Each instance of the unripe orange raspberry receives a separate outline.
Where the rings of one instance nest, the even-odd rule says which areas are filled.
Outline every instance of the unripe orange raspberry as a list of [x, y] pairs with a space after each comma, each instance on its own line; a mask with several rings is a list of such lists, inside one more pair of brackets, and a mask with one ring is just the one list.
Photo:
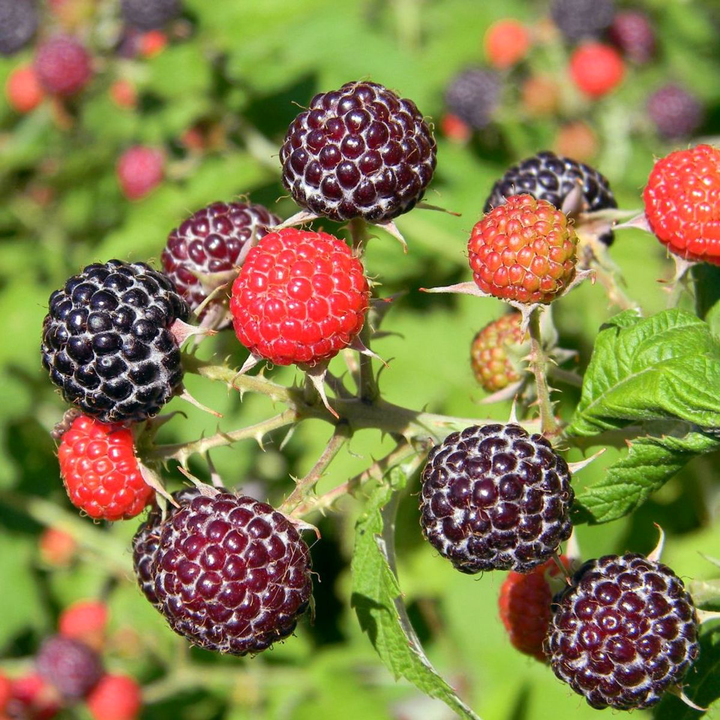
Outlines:
[[516, 346], [522, 344], [525, 334], [521, 329], [522, 317], [520, 312], [505, 315], [487, 325], [478, 332], [474, 338], [471, 347], [471, 365], [476, 379], [486, 392], [491, 393], [499, 391], [521, 379], [521, 374], [520, 370], [508, 354], [508, 346]]
[[40, 553], [43, 561], [49, 565], [56, 567], [61, 567], [69, 565], [74, 556], [77, 549], [77, 543], [73, 537], [64, 531], [54, 528], [47, 528], [42, 534], [39, 541]]
[[475, 282], [483, 292], [498, 298], [525, 304], [550, 303], [569, 286], [576, 274], [577, 249], [578, 239], [573, 227], [564, 213], [545, 200], [538, 200], [527, 194], [510, 196], [506, 202], [487, 213], [473, 228], [468, 246], [470, 264]]
[[510, 67], [521, 61], [526, 56], [531, 44], [530, 34], [525, 26], [519, 21], [512, 19], [502, 19], [492, 24], [485, 33], [484, 42], [485, 53], [489, 63], [497, 68], [502, 69]]
[[42, 101], [44, 97], [44, 93], [41, 87], [34, 69], [31, 65], [27, 65], [16, 68], [8, 77], [5, 88], [7, 100], [11, 107], [20, 113], [28, 113], [35, 109]]

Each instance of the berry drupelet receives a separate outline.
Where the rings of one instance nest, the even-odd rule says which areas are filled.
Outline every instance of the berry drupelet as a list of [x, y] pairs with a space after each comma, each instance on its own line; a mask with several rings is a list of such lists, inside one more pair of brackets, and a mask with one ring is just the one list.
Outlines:
[[682, 582], [669, 567], [638, 554], [631, 553], [621, 556], [610, 555], [586, 562], [575, 574], [572, 585], [554, 598], [552, 623], [544, 647], [556, 675], [584, 697], [592, 707], [628, 710], [648, 708], [659, 702], [663, 693], [680, 682], [698, 656], [697, 621], [694, 605]]
[[572, 531], [569, 513], [574, 496], [567, 463], [554, 452], [549, 442], [538, 434], [529, 435], [520, 425], [472, 426], [459, 433], [454, 433], [432, 449], [422, 475], [421, 526], [428, 541], [461, 572], [470, 573], [499, 569], [526, 573], [549, 559]]
[[221, 492], [211, 498], [199, 494], [183, 499], [163, 523], [155, 516], [139, 529], [134, 543], [136, 572], [142, 589], [176, 632], [205, 649], [237, 655], [260, 652], [293, 632], [299, 617], [308, 607], [312, 590], [309, 552], [307, 546], [289, 520], [270, 506], [252, 499]]
[[351, 81], [338, 90], [315, 95], [307, 110], [298, 115], [289, 128], [280, 152], [283, 183], [298, 204], [312, 213], [338, 221], [361, 218], [373, 223], [387, 222], [413, 208], [421, 199], [432, 178], [436, 162], [436, 143], [430, 128], [413, 102], [376, 83]]
[[116, 259], [103, 264], [92, 264], [68, 280], [63, 288], [52, 293], [43, 326], [42, 361], [53, 383], [59, 387], [66, 401], [79, 407], [85, 413], [105, 423], [141, 421], [155, 415], [180, 388], [183, 376], [178, 344], [170, 329], [176, 319], [187, 319], [189, 309], [168, 278], [143, 263], [126, 263]]

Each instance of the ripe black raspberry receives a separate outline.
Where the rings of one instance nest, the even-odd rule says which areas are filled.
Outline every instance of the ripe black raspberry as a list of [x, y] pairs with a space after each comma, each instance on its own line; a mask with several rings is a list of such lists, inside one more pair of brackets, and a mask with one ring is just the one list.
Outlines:
[[103, 673], [102, 661], [96, 652], [80, 641], [60, 635], [55, 635], [44, 641], [35, 659], [36, 668], [39, 675], [50, 684], [64, 697], [73, 700], [82, 698], [96, 685]]
[[584, 697], [595, 708], [611, 707], [624, 710], [646, 708], [656, 704], [664, 691], [680, 682], [698, 655], [697, 620], [694, 605], [682, 582], [669, 567], [633, 553], [620, 556], [606, 556], [585, 563], [574, 575], [573, 584], [554, 598], [552, 623], [544, 647], [556, 675]]
[[[518, 194], [529, 194], [538, 199], [546, 200], [560, 210], [570, 192], [579, 184], [581, 185], [585, 210], [589, 212], [617, 208], [617, 204], [607, 178], [591, 167], [585, 164], [549, 151], [543, 151], [511, 167], [494, 185], [484, 207], [485, 213], [505, 202], [507, 197]], [[600, 240], [609, 246], [615, 237], [611, 231], [601, 236]]]
[[248, 497], [240, 497], [224, 492], [212, 498], [199, 496], [182, 503], [165, 522], [159, 523], [159, 541], [153, 557], [152, 548], [144, 540], [144, 553], [151, 556], [150, 564], [140, 566], [139, 580], [144, 589], [147, 577], [154, 577], [154, 593], [146, 593], [176, 632], [205, 649], [237, 655], [260, 652], [276, 641], [287, 637], [294, 631], [298, 618], [308, 607], [312, 588], [308, 547], [289, 520], [270, 506]]
[[613, 0], [554, 0], [551, 6], [550, 13], [554, 22], [563, 35], [569, 40], [575, 41], [585, 38], [593, 38], [598, 36], [612, 23], [615, 11]]
[[128, 264], [118, 260], [111, 260], [104, 264], [92, 264], [68, 280], [63, 288], [52, 293], [49, 300], [49, 311], [43, 324], [42, 361], [52, 380], [62, 391], [65, 400], [78, 406], [87, 414], [104, 422], [142, 421], [156, 414], [180, 387], [182, 376], [179, 346], [169, 329], [175, 320], [187, 318], [188, 308], [168, 278], [143, 263]]
[[496, 569], [509, 569], [519, 572], [527, 572], [546, 561], [569, 536], [572, 529], [569, 513], [574, 496], [567, 462], [554, 452], [549, 442], [539, 434], [530, 435], [520, 426], [495, 424], [482, 427], [474, 426], [448, 436], [444, 442], [432, 449], [422, 475], [421, 524], [425, 535], [432, 545], [460, 571], [470, 573]]
[[702, 123], [704, 111], [703, 106], [699, 99], [680, 86], [673, 84], [667, 84], [651, 94], [647, 101], [647, 112], [658, 133], [667, 139], [675, 139], [690, 136]]
[[27, 45], [34, 35], [38, 25], [38, 17], [36, 5], [34, 0], [0, 0], [0, 54], [9, 56], [14, 54]]
[[609, 39], [617, 47], [632, 61], [639, 64], [647, 63], [654, 56], [656, 45], [655, 32], [648, 18], [643, 12], [630, 10], [617, 13], [609, 30]]
[[251, 238], [259, 238], [265, 235], [270, 227], [280, 224], [281, 220], [261, 205], [236, 202], [231, 203], [215, 202], [194, 214], [171, 232], [162, 255], [162, 262], [165, 272], [174, 282], [178, 291], [194, 311], [206, 298], [209, 291], [202, 283], [198, 275], [229, 271], [235, 268], [242, 249]]
[[[159, 601], [155, 591], [154, 565], [159, 544], [160, 528], [162, 521], [162, 512], [156, 504], [148, 515], [147, 519], [140, 525], [133, 538], [133, 562], [134, 570], [140, 589], [146, 597], [154, 606], [158, 607]], [[183, 505], [200, 496], [200, 491], [193, 487], [174, 492], [172, 496], [179, 506]], [[169, 504], [166, 511], [168, 519], [172, 518], [177, 508]]]
[[493, 70], [479, 67], [472, 67], [464, 70], [456, 75], [451, 81], [445, 93], [445, 103], [449, 112], [458, 117], [471, 127], [477, 130], [483, 129], [492, 122], [492, 117], [499, 104], [502, 85], [499, 73]]
[[151, 30], [161, 28], [181, 13], [181, 0], [122, 0], [121, 12], [126, 23], [142, 30]]
[[289, 128], [280, 152], [284, 184], [298, 204], [314, 213], [338, 221], [359, 217], [371, 222], [384, 222], [410, 210], [422, 197], [432, 178], [436, 162], [436, 144], [432, 132], [414, 103], [378, 84], [369, 82], [350, 82], [337, 91], [318, 94], [312, 100], [309, 109], [298, 115]]

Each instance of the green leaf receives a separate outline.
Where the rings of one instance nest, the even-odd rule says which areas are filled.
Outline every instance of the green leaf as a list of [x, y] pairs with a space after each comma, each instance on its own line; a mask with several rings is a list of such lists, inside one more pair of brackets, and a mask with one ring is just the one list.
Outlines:
[[630, 513], [646, 500], [651, 493], [658, 489], [696, 455], [717, 450], [720, 446], [720, 439], [698, 432], [689, 432], [682, 437], [676, 437], [669, 435], [641, 437], [631, 442], [628, 454], [610, 466], [604, 479], [600, 482], [584, 489], [577, 497], [578, 505], [589, 514], [591, 523], [600, 523], [612, 521]]
[[361, 627], [368, 635], [379, 656], [396, 678], [404, 677], [429, 696], [443, 701], [463, 718], [480, 720], [436, 672], [425, 655], [407, 615], [395, 570], [394, 541], [395, 515], [400, 491], [407, 483], [407, 476], [401, 468], [393, 468], [386, 477], [386, 481], [372, 493], [365, 511], [356, 524], [356, 537], [352, 563], [353, 590], [351, 602], [356, 611]]
[[666, 419], [681, 419], [703, 428], [720, 428], [720, 396], [715, 389], [720, 386], [720, 343], [712, 334], [708, 325], [694, 315], [677, 309], [663, 311], [649, 318], [642, 318], [632, 309], [615, 316], [601, 328], [583, 384], [581, 399], [568, 431], [572, 435], [589, 436], [605, 431], [623, 428], [632, 423]]

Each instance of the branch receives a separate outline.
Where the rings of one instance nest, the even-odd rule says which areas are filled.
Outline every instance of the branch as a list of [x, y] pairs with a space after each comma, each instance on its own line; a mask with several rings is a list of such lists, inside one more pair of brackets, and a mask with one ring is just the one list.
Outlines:
[[554, 414], [553, 405], [550, 398], [550, 390], [547, 380], [547, 374], [550, 361], [543, 347], [540, 326], [540, 315], [542, 311], [540, 307], [534, 307], [530, 313], [529, 324], [529, 331], [531, 342], [531, 350], [529, 368], [535, 377], [538, 402], [540, 412], [541, 432], [547, 436], [552, 437], [558, 433], [559, 427]]

